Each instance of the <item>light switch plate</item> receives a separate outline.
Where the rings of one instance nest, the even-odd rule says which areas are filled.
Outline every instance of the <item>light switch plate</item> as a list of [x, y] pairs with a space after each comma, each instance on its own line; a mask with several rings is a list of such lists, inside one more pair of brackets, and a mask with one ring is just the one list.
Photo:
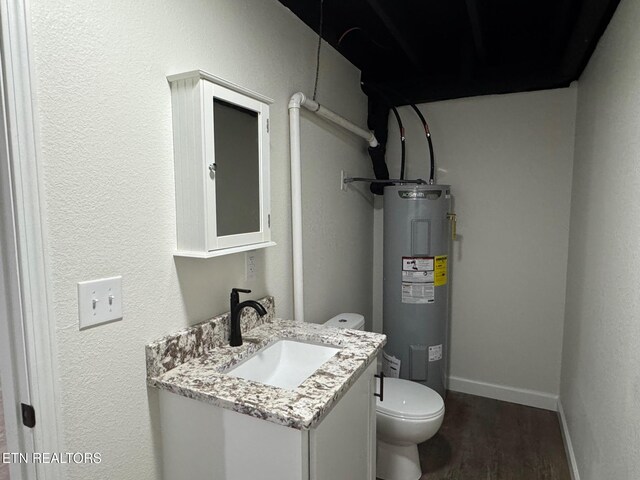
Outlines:
[[82, 282], [78, 282], [78, 299], [79, 321], [79, 328], [82, 329], [113, 321], [122, 319], [122, 276]]

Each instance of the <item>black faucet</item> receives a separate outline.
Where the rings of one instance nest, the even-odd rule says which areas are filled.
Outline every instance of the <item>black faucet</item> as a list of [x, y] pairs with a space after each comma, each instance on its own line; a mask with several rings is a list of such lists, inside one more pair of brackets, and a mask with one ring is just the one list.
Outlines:
[[266, 310], [259, 302], [252, 300], [248, 300], [241, 303], [239, 301], [239, 293], [251, 293], [251, 290], [235, 288], [233, 288], [230, 297], [230, 331], [229, 342], [230, 346], [241, 346], [243, 343], [240, 324], [240, 312], [246, 307], [254, 308], [261, 317], [267, 314]]

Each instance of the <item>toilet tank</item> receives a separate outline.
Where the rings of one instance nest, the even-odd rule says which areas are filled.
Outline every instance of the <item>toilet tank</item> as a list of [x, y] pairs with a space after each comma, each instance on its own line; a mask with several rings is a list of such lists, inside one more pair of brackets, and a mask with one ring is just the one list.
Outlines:
[[328, 320], [324, 325], [339, 328], [346, 328], [358, 330], [364, 330], [364, 316], [360, 314], [356, 313], [341, 313]]

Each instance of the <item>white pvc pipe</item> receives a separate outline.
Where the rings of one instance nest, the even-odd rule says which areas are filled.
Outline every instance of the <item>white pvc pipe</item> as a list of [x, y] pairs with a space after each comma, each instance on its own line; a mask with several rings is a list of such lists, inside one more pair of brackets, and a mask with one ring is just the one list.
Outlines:
[[326, 119], [359, 136], [368, 142], [371, 147], [376, 147], [378, 144], [373, 132], [361, 128], [344, 118], [314, 101], [305, 97], [304, 97], [301, 105], [313, 112]]
[[293, 273], [294, 309], [294, 319], [298, 321], [304, 321], [304, 289], [303, 266], [302, 220], [301, 163], [300, 134], [300, 107], [302, 106], [324, 118], [359, 136], [368, 142], [371, 147], [376, 147], [378, 143], [373, 133], [357, 126], [346, 119], [308, 98], [303, 93], [299, 92], [292, 95], [289, 103], [291, 176], [292, 214]]
[[291, 178], [292, 212], [292, 233], [293, 255], [293, 269], [294, 319], [300, 321], [304, 321], [304, 290], [302, 232], [302, 209], [301, 186], [300, 133], [300, 103], [292, 105], [295, 96], [300, 94], [296, 94], [291, 100], [289, 104], [290, 136]]

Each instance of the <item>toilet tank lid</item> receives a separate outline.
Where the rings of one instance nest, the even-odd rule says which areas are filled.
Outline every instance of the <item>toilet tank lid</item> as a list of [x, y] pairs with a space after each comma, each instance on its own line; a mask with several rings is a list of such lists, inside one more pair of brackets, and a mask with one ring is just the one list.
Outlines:
[[326, 322], [325, 321], [325, 325], [340, 328], [346, 328], [360, 330], [364, 329], [364, 316], [360, 314], [356, 313], [342, 313], [335, 316]]

